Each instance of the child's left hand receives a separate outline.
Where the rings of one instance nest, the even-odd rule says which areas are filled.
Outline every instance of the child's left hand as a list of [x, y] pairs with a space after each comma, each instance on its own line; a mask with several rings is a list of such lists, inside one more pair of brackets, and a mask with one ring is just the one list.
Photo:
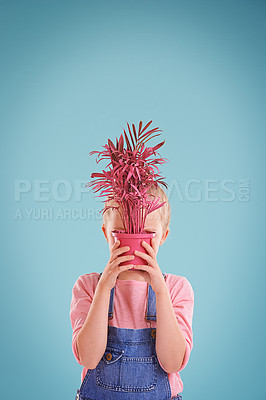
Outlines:
[[165, 280], [161, 270], [157, 262], [156, 258], [156, 254], [154, 248], [154, 237], [151, 240], [151, 247], [147, 242], [143, 241], [141, 243], [148, 253], [148, 254], [139, 251], [135, 251], [134, 253], [147, 261], [149, 265], [134, 265], [134, 268], [137, 269], [147, 271], [140, 274], [145, 277], [145, 279], [152, 287], [153, 291], [157, 294], [165, 289]]

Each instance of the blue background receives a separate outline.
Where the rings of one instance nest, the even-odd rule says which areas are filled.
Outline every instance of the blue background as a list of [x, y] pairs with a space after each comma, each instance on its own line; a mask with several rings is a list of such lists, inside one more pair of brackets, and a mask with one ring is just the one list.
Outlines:
[[[188, 365], [181, 373], [184, 400], [210, 400], [250, 398], [258, 400], [264, 398], [265, 360], [264, 332], [265, 324], [265, 163], [265, 60], [266, 2], [257, 0], [223, 1], [88, 1], [82, 0], [2, 1], [0, 2], [1, 84], [1, 226], [2, 322], [1, 337], [2, 349], [1, 398], [16, 397], [24, 399], [73, 399], [80, 384], [81, 366], [75, 361], [71, 347], [72, 333], [69, 314], [72, 288], [79, 275], [103, 270], [109, 258], [109, 250], [101, 229], [101, 219], [95, 214], [103, 205], [93, 192], [76, 189], [77, 181], [89, 181], [91, 172], [100, 172], [106, 163], [95, 164], [95, 156], [88, 157], [89, 151], [101, 149], [108, 139], [120, 136], [127, 124], [152, 121], [152, 126], [163, 130], [162, 135], [149, 143], [154, 145], [166, 139], [159, 153], [170, 161], [160, 169], [170, 187], [169, 198], [172, 209], [170, 234], [156, 257], [163, 272], [184, 276], [190, 281], [195, 293], [195, 302], [193, 323], [194, 345]], [[65, 209], [88, 209], [92, 213], [89, 218], [56, 218], [56, 211]], [[21, 179], [30, 187], [18, 199], [16, 186]], [[51, 219], [37, 216], [39, 211], [47, 208], [53, 213]], [[248, 196], [241, 195], [241, 180], [246, 181]], [[208, 195], [206, 188], [207, 182], [216, 191]], [[223, 189], [223, 180], [233, 181], [226, 185], [232, 192]], [[33, 209], [33, 217], [27, 217], [26, 209]], [[38, 199], [40, 180], [43, 191]], [[188, 182], [199, 181], [190, 185], [187, 194]]]

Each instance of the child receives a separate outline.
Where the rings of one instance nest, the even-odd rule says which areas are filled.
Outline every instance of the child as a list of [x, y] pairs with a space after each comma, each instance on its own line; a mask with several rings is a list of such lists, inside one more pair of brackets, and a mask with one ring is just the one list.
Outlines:
[[[134, 266], [135, 270], [130, 270], [134, 265], [118, 266], [122, 262], [134, 258], [134, 256], [122, 256], [129, 248], [119, 246], [119, 241], [115, 241], [111, 234], [112, 230], [124, 230], [119, 213], [115, 210], [110, 209], [103, 214], [102, 230], [109, 245], [110, 258], [102, 273], [94, 272], [80, 276], [74, 284], [70, 308], [70, 315], [73, 332], [72, 347], [74, 355], [78, 363], [83, 366], [81, 378], [81, 387], [77, 391], [76, 400], [122, 400], [127, 399], [144, 400], [167, 400], [174, 399], [183, 400], [179, 393], [184, 389], [179, 373], [187, 364], [193, 344], [192, 322], [194, 303], [194, 293], [191, 285], [185, 277], [167, 273], [162, 273], [156, 259], [159, 246], [163, 244], [169, 232], [170, 206], [163, 188], [153, 186], [149, 192], [159, 196], [162, 202], [167, 201], [163, 206], [147, 216], [145, 222], [145, 231], [156, 232], [151, 242], [151, 246], [142, 241], [143, 251], [139, 254], [149, 265]], [[117, 205], [109, 202], [108, 205]]]

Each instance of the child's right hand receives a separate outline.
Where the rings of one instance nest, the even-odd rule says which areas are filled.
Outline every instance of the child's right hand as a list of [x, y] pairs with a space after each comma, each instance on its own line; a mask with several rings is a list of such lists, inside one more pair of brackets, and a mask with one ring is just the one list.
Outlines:
[[111, 290], [115, 286], [117, 277], [120, 273], [133, 267], [135, 264], [131, 264], [120, 266], [119, 264], [122, 262], [134, 259], [134, 255], [118, 256], [121, 254], [129, 250], [130, 248], [126, 246], [119, 248], [120, 242], [121, 241], [117, 240], [112, 247], [109, 260], [101, 276], [99, 283], [106, 289]]

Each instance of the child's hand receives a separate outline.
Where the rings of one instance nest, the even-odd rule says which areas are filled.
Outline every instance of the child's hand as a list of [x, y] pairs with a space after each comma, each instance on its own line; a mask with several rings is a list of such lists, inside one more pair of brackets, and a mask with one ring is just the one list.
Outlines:
[[135, 255], [129, 255], [117, 257], [121, 254], [128, 251], [130, 248], [126, 246], [119, 248], [120, 242], [118, 239], [114, 244], [111, 249], [110, 256], [109, 260], [101, 276], [99, 283], [106, 288], [110, 290], [115, 286], [117, 277], [120, 273], [135, 266], [131, 264], [120, 266], [119, 263], [133, 259], [134, 259]]
[[155, 293], [159, 293], [165, 289], [165, 280], [161, 270], [158, 264], [156, 259], [156, 255], [154, 247], [154, 237], [151, 240], [151, 246], [146, 242], [142, 240], [142, 246], [147, 250], [148, 254], [135, 250], [135, 254], [146, 260], [148, 263], [148, 265], [134, 265], [134, 268], [137, 269], [146, 271], [148, 272], [141, 272], [141, 274], [145, 279], [152, 287]]

